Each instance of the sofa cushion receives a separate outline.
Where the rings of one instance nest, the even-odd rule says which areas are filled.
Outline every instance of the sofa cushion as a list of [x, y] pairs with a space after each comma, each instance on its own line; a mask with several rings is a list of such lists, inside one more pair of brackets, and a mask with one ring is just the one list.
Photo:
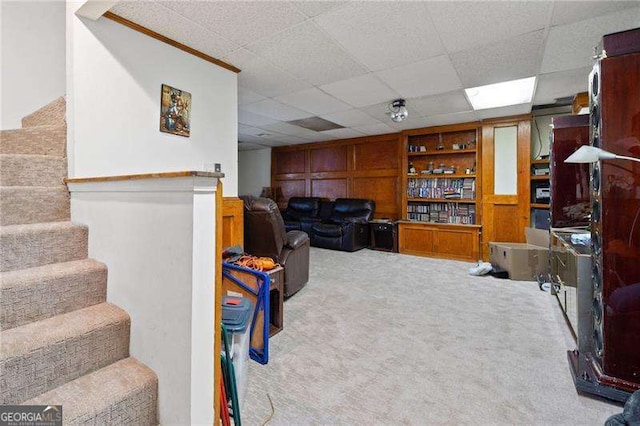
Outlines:
[[342, 226], [334, 224], [322, 224], [314, 224], [312, 228], [314, 235], [325, 237], [329, 237], [338, 238], [342, 236], [343, 234], [342, 230]]
[[336, 200], [332, 215], [330, 220], [335, 223], [340, 223], [345, 221], [358, 222], [367, 222], [373, 218], [373, 213], [375, 209], [375, 205], [374, 201], [366, 199], [361, 199], [341, 198]]
[[297, 220], [304, 218], [317, 216], [319, 208], [319, 198], [313, 197], [291, 197], [288, 201], [287, 207], [285, 213], [288, 219]]

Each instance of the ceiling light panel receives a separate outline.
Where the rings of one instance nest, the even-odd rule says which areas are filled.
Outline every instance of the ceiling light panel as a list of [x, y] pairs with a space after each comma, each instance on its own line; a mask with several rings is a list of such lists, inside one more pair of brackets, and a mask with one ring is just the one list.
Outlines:
[[317, 115], [332, 113], [351, 109], [351, 106], [338, 100], [316, 88], [313, 88], [302, 91], [276, 97], [275, 99], [281, 102], [303, 110], [311, 112]]
[[249, 50], [265, 58], [275, 58], [279, 66], [296, 76], [316, 85], [326, 84], [333, 81], [345, 79], [368, 72], [349, 55], [332, 39], [317, 27], [314, 22], [310, 20], [300, 25], [295, 26], [273, 36], [247, 46]]
[[272, 119], [280, 121], [287, 121], [309, 117], [314, 114], [280, 103], [272, 99], [267, 99], [256, 103], [246, 105], [242, 106], [244, 110], [257, 114], [266, 116]]
[[508, 39], [459, 52], [450, 55], [454, 67], [463, 85], [469, 87], [489, 84], [521, 78], [538, 74], [540, 66], [539, 52], [542, 48], [544, 39], [542, 30]]
[[505, 40], [517, 35], [541, 29], [546, 26], [552, 1], [498, 1], [494, 2], [478, 1], [442, 1], [440, 2], [428, 2], [427, 6], [446, 49], [450, 53], [459, 51], [500, 40]]
[[397, 93], [382, 82], [372, 74], [368, 74], [348, 79], [335, 82], [321, 86], [320, 89], [330, 94], [340, 100], [348, 104], [358, 108], [383, 102], [399, 97]]
[[161, 4], [212, 30], [237, 44], [244, 45], [284, 30], [290, 26], [302, 22], [305, 18], [290, 2], [272, 1], [165, 1]]
[[442, 55], [419, 62], [374, 73], [383, 81], [402, 96], [408, 98], [426, 96], [451, 91], [457, 89], [462, 88], [462, 84], [459, 79], [455, 70], [449, 59], [446, 55]]
[[362, 63], [370, 69], [376, 71], [421, 60], [441, 54], [443, 50], [437, 32], [431, 23], [431, 19], [424, 2], [354, 2], [316, 18], [316, 22]]
[[529, 103], [532, 100], [536, 77], [530, 77], [522, 79], [465, 89], [465, 92], [474, 109], [479, 110]]

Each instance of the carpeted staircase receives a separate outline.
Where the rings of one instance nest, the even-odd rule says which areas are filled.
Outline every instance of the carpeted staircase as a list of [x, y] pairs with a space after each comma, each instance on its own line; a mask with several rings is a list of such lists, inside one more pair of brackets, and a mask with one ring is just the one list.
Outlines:
[[118, 307], [106, 302], [107, 270], [104, 264], [88, 258], [88, 227], [70, 222], [70, 207], [69, 194], [63, 182], [67, 174], [66, 145], [65, 100], [61, 98], [22, 120], [23, 129], [1, 131], [0, 146], [0, 404], [30, 404], [63, 405], [64, 424], [115, 424], [138, 425], [157, 424], [157, 377], [152, 370], [129, 356], [130, 319], [127, 313]]

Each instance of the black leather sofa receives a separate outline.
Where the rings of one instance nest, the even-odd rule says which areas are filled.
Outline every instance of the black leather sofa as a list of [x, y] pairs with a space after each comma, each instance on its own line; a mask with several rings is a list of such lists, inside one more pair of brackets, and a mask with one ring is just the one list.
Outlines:
[[326, 199], [315, 197], [291, 197], [288, 201], [287, 207], [282, 211], [282, 215], [287, 232], [293, 230], [300, 230], [305, 232], [309, 235], [311, 235], [311, 228], [314, 223], [323, 221], [319, 215], [320, 213], [321, 201], [327, 201]]
[[291, 197], [288, 201], [287, 207], [281, 212], [287, 231], [297, 230], [306, 232], [310, 236], [312, 246], [351, 252], [367, 247], [369, 243], [369, 230], [368, 221], [372, 219], [375, 209], [374, 201], [366, 199], [341, 198], [334, 201], [317, 197]]
[[369, 228], [368, 221], [372, 219], [375, 211], [375, 204], [373, 200], [361, 199], [342, 198], [334, 200], [331, 214], [327, 219], [312, 224], [311, 229], [311, 246], [351, 252], [367, 247], [369, 244]]

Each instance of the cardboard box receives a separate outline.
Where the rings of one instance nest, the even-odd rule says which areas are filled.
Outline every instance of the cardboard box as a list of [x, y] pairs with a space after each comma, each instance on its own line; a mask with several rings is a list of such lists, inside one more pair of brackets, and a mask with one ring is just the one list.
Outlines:
[[525, 228], [526, 239], [527, 243], [493, 242], [489, 242], [490, 254], [490, 263], [500, 267], [508, 271], [510, 279], [514, 280], [531, 281], [536, 281], [539, 274], [547, 274], [549, 270], [548, 252], [549, 254], [549, 231], [530, 228]]

